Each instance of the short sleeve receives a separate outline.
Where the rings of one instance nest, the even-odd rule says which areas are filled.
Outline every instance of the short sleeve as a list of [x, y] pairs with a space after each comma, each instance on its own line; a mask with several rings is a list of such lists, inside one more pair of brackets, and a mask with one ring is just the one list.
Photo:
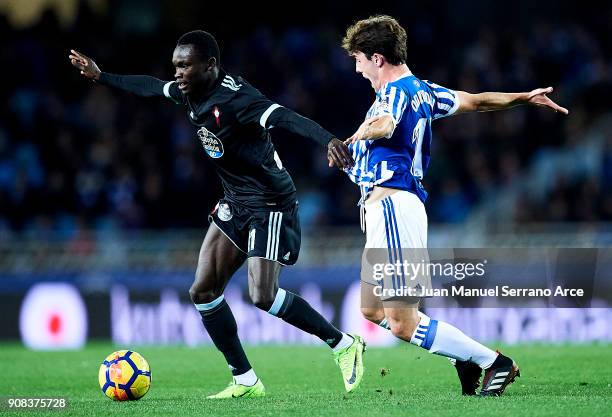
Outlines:
[[163, 91], [164, 96], [168, 98], [177, 104], [184, 104], [184, 96], [178, 88], [176, 81], [171, 81], [164, 84]]
[[408, 102], [406, 93], [400, 88], [391, 84], [386, 84], [377, 96], [377, 97], [372, 116], [378, 116], [387, 114], [392, 116], [395, 125], [399, 124]]
[[460, 101], [457, 92], [426, 80], [423, 81], [429, 86], [435, 97], [435, 105], [432, 112], [432, 117], [434, 120], [440, 118], [450, 116], [456, 112], [460, 105]]

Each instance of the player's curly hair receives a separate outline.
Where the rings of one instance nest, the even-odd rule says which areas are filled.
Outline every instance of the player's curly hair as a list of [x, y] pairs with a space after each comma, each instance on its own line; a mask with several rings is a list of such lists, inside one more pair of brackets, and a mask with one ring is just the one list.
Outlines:
[[181, 36], [177, 42], [177, 46], [182, 45], [193, 45], [195, 51], [199, 54], [201, 59], [206, 60], [212, 57], [216, 58], [217, 65], [220, 65], [220, 51], [216, 40], [213, 35], [208, 32], [201, 30], [195, 30], [186, 33]]
[[399, 65], [407, 62], [407, 37], [406, 32], [396, 19], [387, 15], [376, 15], [357, 22], [348, 28], [342, 42], [342, 46], [350, 56], [362, 51], [369, 60], [375, 52], [383, 55], [388, 62], [393, 65]]

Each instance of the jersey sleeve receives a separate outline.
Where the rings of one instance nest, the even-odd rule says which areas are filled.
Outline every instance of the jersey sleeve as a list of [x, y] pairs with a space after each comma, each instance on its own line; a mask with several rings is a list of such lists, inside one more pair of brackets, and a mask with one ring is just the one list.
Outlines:
[[246, 87], [241, 88], [241, 94], [237, 97], [236, 104], [237, 109], [236, 114], [237, 120], [242, 124], [256, 123], [267, 129], [272, 127], [269, 122], [270, 115], [277, 109], [283, 107], [270, 100], [253, 87]]
[[407, 105], [408, 101], [406, 93], [400, 88], [391, 84], [386, 84], [377, 99], [377, 101], [372, 116], [379, 116], [387, 114], [391, 116], [396, 126], [400, 122]]
[[184, 96], [179, 89], [176, 81], [171, 81], [164, 84], [163, 91], [164, 96], [168, 98], [177, 104], [184, 104]]
[[456, 112], [459, 107], [460, 103], [459, 97], [456, 91], [444, 87], [429, 81], [425, 80], [423, 82], [429, 86], [434, 95], [435, 100], [435, 104], [432, 111], [432, 119], [436, 119], [450, 116]]

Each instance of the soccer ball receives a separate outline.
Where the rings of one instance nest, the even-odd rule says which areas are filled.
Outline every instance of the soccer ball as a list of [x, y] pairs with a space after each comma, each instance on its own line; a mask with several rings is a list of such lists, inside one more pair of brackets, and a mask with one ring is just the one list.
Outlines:
[[99, 383], [100, 387], [106, 396], [116, 401], [136, 400], [142, 397], [148, 392], [151, 382], [151, 374], [149, 365], [145, 359], [135, 351], [125, 350], [121, 350], [112, 353], [103, 361], [99, 369]]

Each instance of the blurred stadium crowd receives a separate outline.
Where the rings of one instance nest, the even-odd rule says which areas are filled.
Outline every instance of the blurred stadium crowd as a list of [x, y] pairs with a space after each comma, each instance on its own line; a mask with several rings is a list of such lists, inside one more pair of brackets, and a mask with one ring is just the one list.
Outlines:
[[[58, 230], [68, 236], [84, 229], [157, 229], [206, 226], [206, 216], [221, 195], [220, 185], [181, 107], [161, 99], [143, 99], [87, 83], [70, 66], [66, 55], [72, 47], [94, 58], [103, 71], [153, 75], [166, 80], [172, 79], [171, 53], [177, 37], [194, 26], [165, 23], [163, 8], [156, 10], [137, 1], [96, 13], [83, 2], [73, 23], [61, 26], [54, 11], [47, 11], [32, 25], [17, 29], [0, 13], [1, 62], [4, 74], [0, 94], [0, 236], [22, 231], [33, 235]], [[458, 23], [450, 7], [443, 14], [423, 6], [414, 20], [409, 7], [378, 11], [393, 13], [408, 30], [409, 67], [418, 77], [466, 91], [527, 91], [537, 87], [555, 86], [554, 99], [570, 110], [569, 118], [534, 108], [520, 108], [498, 113], [466, 115], [435, 122], [432, 163], [425, 182], [430, 195], [427, 205], [431, 223], [462, 223], [489, 198], [528, 180], [535, 164], [543, 158], [550, 163], [537, 172], [548, 180], [510, 202], [517, 207], [498, 221], [524, 223], [547, 221], [591, 222], [612, 220], [612, 134], [606, 122], [612, 90], [612, 8], [580, 11], [581, 16], [562, 15], [563, 7], [536, 18], [525, 13], [524, 20]], [[213, 32], [220, 39], [222, 65], [231, 72], [243, 76], [270, 98], [311, 118], [341, 137], [349, 137], [360, 123], [374, 95], [368, 82], [354, 72], [354, 63], [339, 47], [344, 28], [358, 17], [366, 17], [377, 10], [368, 9], [358, 15], [294, 23], [257, 20], [235, 30], [202, 14], [197, 27]], [[298, 188], [303, 228], [332, 225], [358, 224], [357, 189], [341, 174], [327, 167], [324, 150], [305, 140], [273, 131], [274, 141]], [[590, 140], [597, 142], [588, 162], [568, 171], [559, 166], [581, 156], [581, 145]], [[591, 140], [588, 134], [593, 126], [603, 126]], [[554, 157], [569, 150], [569, 158]]]

